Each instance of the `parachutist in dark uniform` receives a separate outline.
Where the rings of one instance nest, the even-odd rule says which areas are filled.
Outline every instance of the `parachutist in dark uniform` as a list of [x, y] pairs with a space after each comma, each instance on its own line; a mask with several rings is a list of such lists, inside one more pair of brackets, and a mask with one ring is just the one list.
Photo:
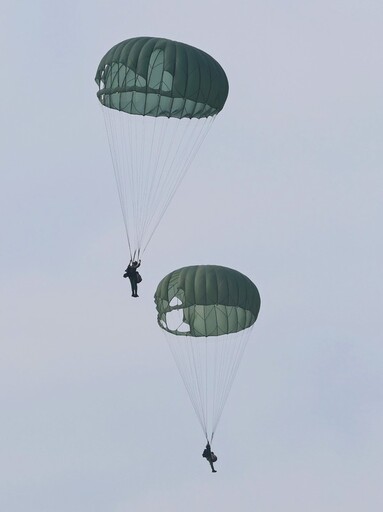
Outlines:
[[141, 265], [141, 260], [137, 261], [134, 261], [130, 260], [128, 267], [127, 267], [123, 276], [124, 278], [128, 277], [130, 281], [132, 292], [132, 297], [138, 297], [137, 292], [137, 284], [141, 282], [142, 280], [141, 275], [137, 272], [137, 268]]
[[217, 461], [217, 456], [211, 450], [211, 448], [209, 442], [208, 442], [203, 452], [202, 456], [207, 459], [211, 467], [212, 471], [213, 472], [217, 472], [214, 468], [214, 467], [213, 463]]

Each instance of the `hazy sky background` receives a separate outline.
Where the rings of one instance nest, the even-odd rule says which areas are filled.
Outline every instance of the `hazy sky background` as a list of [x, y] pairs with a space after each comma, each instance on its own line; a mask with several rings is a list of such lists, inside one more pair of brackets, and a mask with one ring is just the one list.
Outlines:
[[[382, 511], [383, 448], [382, 301], [383, 129], [383, 5], [380, 0], [262, 1], [105, 1], [3, 0], [0, 6], [2, 66], [0, 209], [1, 248], [0, 469], [0, 509], [5, 512], [200, 512], [240, 510], [246, 512], [378, 512]], [[153, 239], [143, 262], [139, 300], [131, 300], [129, 284], [120, 276], [127, 262], [127, 248], [102, 115], [97, 101], [94, 77], [100, 59], [112, 45], [139, 35], [162, 36], [199, 47], [220, 61], [230, 82], [229, 97]], [[161, 278], [176, 267], [206, 263], [230, 266], [248, 275], [260, 289], [262, 307], [215, 438], [218, 474], [212, 475], [201, 455], [205, 441], [167, 346], [157, 324], [152, 294]]]

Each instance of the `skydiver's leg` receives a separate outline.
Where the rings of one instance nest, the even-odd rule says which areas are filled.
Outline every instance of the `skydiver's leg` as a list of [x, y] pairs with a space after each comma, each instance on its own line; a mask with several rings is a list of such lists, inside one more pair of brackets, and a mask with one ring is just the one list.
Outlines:
[[132, 280], [132, 286], [133, 296], [138, 296], [137, 293], [137, 281], [134, 277]]
[[210, 460], [209, 459], [209, 463], [211, 467], [212, 471], [213, 472], [217, 472], [214, 468], [213, 462]]

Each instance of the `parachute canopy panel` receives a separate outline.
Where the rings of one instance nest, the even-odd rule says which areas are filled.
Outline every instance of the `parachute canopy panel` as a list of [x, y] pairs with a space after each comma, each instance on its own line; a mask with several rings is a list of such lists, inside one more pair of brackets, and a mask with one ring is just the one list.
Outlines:
[[[234, 333], [247, 329], [256, 321], [260, 307], [260, 296], [257, 288], [251, 280], [236, 270], [216, 265], [199, 265], [181, 268], [169, 274], [159, 283], [154, 297], [158, 314], [158, 322], [161, 328], [175, 335], [199, 337], [217, 336]], [[169, 325], [169, 314], [175, 311], [183, 312], [183, 324], [173, 328]]]
[[201, 50], [183, 43], [155, 37], [136, 37], [119, 43], [109, 50], [100, 62], [95, 79], [99, 87], [97, 95], [100, 102], [106, 107], [132, 114], [157, 117], [190, 118], [203, 118], [216, 115], [224, 106], [228, 93], [228, 82], [225, 72], [217, 61]]

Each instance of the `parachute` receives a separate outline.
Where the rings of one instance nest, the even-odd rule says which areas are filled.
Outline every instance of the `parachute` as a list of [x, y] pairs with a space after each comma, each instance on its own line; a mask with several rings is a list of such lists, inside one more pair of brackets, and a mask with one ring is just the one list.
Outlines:
[[97, 94], [103, 110], [120, 202], [130, 253], [139, 256], [146, 248], [216, 116], [224, 106], [228, 93], [228, 82], [224, 71], [217, 61], [203, 51], [183, 43], [155, 37], [136, 37], [119, 43], [109, 50], [99, 64], [95, 79], [99, 87]]
[[159, 326], [163, 329], [200, 424], [207, 440], [211, 443], [246, 345], [260, 309], [260, 296], [257, 288], [250, 279], [236, 270], [216, 265], [199, 265], [181, 268], [172, 272], [162, 279], [157, 288], [154, 298], [158, 315], [157, 319]]

